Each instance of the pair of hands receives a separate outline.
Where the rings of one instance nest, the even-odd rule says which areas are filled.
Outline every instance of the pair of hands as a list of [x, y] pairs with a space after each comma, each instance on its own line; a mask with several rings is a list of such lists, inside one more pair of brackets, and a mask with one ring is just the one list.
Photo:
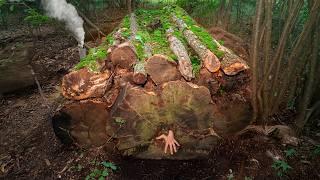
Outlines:
[[181, 146], [180, 145], [174, 138], [174, 134], [172, 130], [169, 130], [169, 131], [168, 135], [163, 134], [157, 137], [156, 139], [159, 140], [163, 139], [165, 143], [165, 147], [164, 152], [167, 153], [168, 147], [169, 147], [171, 155], [172, 155], [177, 152], [177, 146]]

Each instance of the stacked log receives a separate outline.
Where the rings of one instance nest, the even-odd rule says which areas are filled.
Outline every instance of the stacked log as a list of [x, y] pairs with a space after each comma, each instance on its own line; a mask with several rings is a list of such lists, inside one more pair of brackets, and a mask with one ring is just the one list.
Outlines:
[[221, 62], [221, 68], [226, 75], [235, 75], [242, 71], [249, 69], [249, 68], [248, 64], [244, 60], [234, 53], [229, 49], [223, 46], [217, 41], [214, 38], [214, 42], [218, 45], [218, 49], [223, 52], [225, 53]]
[[224, 55], [221, 62], [219, 60], [211, 51], [207, 49], [199, 39], [192, 31], [187, 28], [187, 26], [183, 20], [178, 18], [174, 15], [172, 15], [172, 19], [183, 33], [187, 40], [189, 44], [197, 53], [204, 63], [205, 67], [211, 72], [216, 72], [220, 69], [220, 65], [222, 70], [226, 75], [234, 75], [238, 74], [238, 73], [246, 70], [250, 68], [249, 67], [248, 64], [244, 60], [227, 48], [223, 46], [217, 41], [214, 38], [213, 40], [217, 45], [219, 50], [223, 52], [225, 54]]
[[[86, 68], [69, 73], [63, 78], [62, 87], [62, 94], [67, 100], [57, 111], [52, 120], [53, 127], [57, 136], [65, 143], [72, 143], [82, 147], [103, 145], [107, 143], [113, 143], [118, 150], [124, 155], [128, 155], [140, 158], [155, 159], [194, 159], [206, 157], [219, 138], [241, 130], [248, 124], [251, 114], [249, 98], [248, 81], [240, 82], [240, 71], [229, 78], [238, 85], [232, 86], [230, 91], [220, 86], [228, 83], [228, 79], [225, 74], [220, 71], [220, 61], [199, 39], [194, 33], [186, 28], [182, 21], [176, 18], [175, 22], [179, 24], [180, 28], [184, 27], [183, 34], [190, 47], [188, 47], [168, 29], [165, 34], [171, 50], [177, 58], [177, 63], [165, 54], [152, 54], [152, 42], [144, 42], [144, 49], [145, 59], [139, 59], [135, 47], [137, 30], [144, 27], [137, 26], [135, 15], [131, 13], [131, 36], [124, 40], [121, 34], [121, 30], [115, 32], [112, 36], [116, 39], [103, 67], [97, 72], [92, 72]], [[170, 130], [174, 131], [175, 137], [182, 146], [174, 156], [163, 153], [163, 144], [154, 138]], [[196, 78], [193, 73], [192, 64], [189, 55], [195, 52], [189, 52], [191, 47], [202, 60], [204, 66]]]
[[137, 26], [135, 17], [134, 13], [131, 13], [130, 15], [130, 19], [131, 27], [130, 25], [131, 35], [128, 40], [124, 43], [117, 45], [115, 49], [111, 52], [111, 60], [114, 65], [118, 65], [119, 67], [129, 69], [127, 68], [132, 68], [135, 63], [138, 62], [138, 59], [136, 51], [132, 41], [134, 41], [137, 31]]
[[173, 30], [171, 28], [167, 30], [167, 37], [170, 44], [170, 47], [171, 49], [177, 57], [178, 58], [179, 66], [179, 70], [181, 74], [187, 81], [191, 81], [194, 77], [192, 70], [192, 66], [191, 61], [189, 57], [188, 53], [182, 42], [176, 37], [172, 34], [173, 32]]
[[174, 61], [170, 61], [166, 56], [162, 55], [155, 55], [151, 57], [150, 57], [147, 62], [146, 65], [146, 71], [150, 76], [152, 80], [153, 80], [155, 84], [159, 85], [162, 83], [176, 80], [180, 79], [180, 74], [177, 69], [176, 67], [177, 65]]
[[145, 63], [143, 62], [138, 62], [134, 67], [133, 81], [138, 85], [142, 85], [146, 83], [147, 79], [147, 76], [145, 68]]
[[193, 49], [199, 56], [203, 62], [205, 67], [211, 72], [217, 72], [220, 68], [220, 63], [219, 59], [215, 56], [215, 54], [208, 49], [199, 39], [191, 30], [187, 29], [187, 25], [182, 21], [184, 20], [179, 19], [174, 15], [172, 15], [172, 19], [176, 24], [181, 31], [183, 31], [183, 33], [185, 37], [189, 44]]

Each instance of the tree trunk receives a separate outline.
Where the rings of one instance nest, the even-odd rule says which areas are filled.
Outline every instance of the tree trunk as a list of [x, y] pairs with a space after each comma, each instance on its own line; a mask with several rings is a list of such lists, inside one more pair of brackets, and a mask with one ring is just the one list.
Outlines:
[[178, 19], [174, 14], [172, 17], [173, 20], [181, 31], [183, 31], [183, 34], [188, 42], [188, 43], [192, 48], [199, 56], [204, 64], [205, 67], [211, 72], [217, 72], [220, 68], [220, 62], [218, 58], [207, 48], [191, 30], [186, 29], [187, 25], [182, 21], [184, 20]]
[[241, 58], [235, 54], [230, 50], [227, 48], [223, 46], [217, 41], [214, 38], [214, 42], [217, 44], [220, 51], [224, 52], [224, 56], [221, 62], [221, 68], [223, 72], [227, 75], [235, 75], [242, 71], [249, 69], [249, 67], [246, 61], [245, 61]]
[[257, 118], [259, 114], [259, 102], [257, 98], [257, 92], [258, 88], [257, 88], [259, 80], [258, 77], [258, 62], [259, 54], [258, 56], [259, 48], [259, 39], [261, 32], [261, 21], [263, 8], [262, 3], [263, 5], [263, 0], [258, 0], [256, 4], [256, 10], [254, 26], [254, 32], [252, 41], [251, 60], [251, 65], [253, 70], [252, 77], [252, 104], [254, 112], [254, 115], [252, 121], [256, 121]]
[[302, 130], [306, 122], [307, 118], [306, 119], [307, 109], [310, 104], [312, 98], [315, 78], [317, 70], [317, 61], [319, 49], [319, 40], [320, 36], [319, 33], [320, 29], [318, 25], [319, 25], [319, 20], [318, 20], [315, 26], [314, 31], [313, 41], [312, 43], [313, 47], [311, 57], [311, 61], [309, 67], [310, 67], [309, 74], [307, 78], [307, 82], [306, 82], [302, 99], [302, 101], [299, 108], [299, 114], [295, 122], [297, 126], [300, 130]]
[[167, 32], [167, 37], [170, 44], [170, 47], [171, 49], [177, 57], [178, 59], [179, 64], [179, 68], [178, 68], [181, 74], [187, 81], [191, 81], [194, 77], [192, 70], [192, 66], [191, 61], [189, 57], [188, 53], [186, 49], [180, 40], [173, 35], [170, 29]]

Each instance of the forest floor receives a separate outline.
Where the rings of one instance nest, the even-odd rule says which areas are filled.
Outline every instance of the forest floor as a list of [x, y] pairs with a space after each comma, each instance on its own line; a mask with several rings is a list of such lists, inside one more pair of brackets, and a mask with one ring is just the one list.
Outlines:
[[[283, 146], [280, 142], [274, 139], [254, 134], [238, 137], [229, 137], [220, 141], [210, 154], [207, 159], [188, 161], [150, 160], [141, 160], [121, 157], [112, 147], [106, 146], [87, 150], [74, 147], [67, 147], [61, 144], [55, 136], [51, 124], [50, 117], [61, 101], [60, 88], [61, 77], [78, 61], [76, 51], [76, 42], [60, 32], [53, 32], [44, 37], [46, 40], [45, 47], [41, 47], [41, 41], [36, 49], [35, 56], [38, 56], [33, 61], [36, 72], [40, 79], [46, 101], [42, 99], [36, 86], [28, 88], [12, 93], [4, 95], [0, 100], [0, 179], [84, 179], [89, 173], [94, 173], [95, 169], [104, 170], [100, 162], [113, 162], [118, 169], [109, 174], [107, 179], [212, 179], [258, 179], [278, 179], [277, 172], [272, 166], [275, 162], [268, 155], [268, 151], [281, 157], [292, 167], [283, 175], [283, 179], [320, 179], [320, 155], [315, 152], [315, 144], [319, 143], [309, 137], [303, 136], [298, 147]], [[295, 149], [296, 153], [286, 158], [285, 150]], [[225, 42], [226, 46], [237, 45], [237, 42]], [[215, 28], [210, 31], [217, 33]], [[224, 36], [223, 33], [216, 36]], [[243, 44], [239, 49], [243, 50]]]

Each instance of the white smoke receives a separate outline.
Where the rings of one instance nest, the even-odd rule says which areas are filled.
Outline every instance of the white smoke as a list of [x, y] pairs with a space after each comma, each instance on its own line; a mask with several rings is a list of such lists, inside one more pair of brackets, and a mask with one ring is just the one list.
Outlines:
[[78, 14], [75, 7], [71, 4], [66, 2], [66, 0], [41, 0], [41, 2], [43, 6], [46, 11], [48, 16], [55, 18], [66, 23], [67, 28], [73, 33], [78, 42], [80, 47], [83, 47], [84, 43], [85, 32], [83, 26], [83, 21], [81, 17]]

